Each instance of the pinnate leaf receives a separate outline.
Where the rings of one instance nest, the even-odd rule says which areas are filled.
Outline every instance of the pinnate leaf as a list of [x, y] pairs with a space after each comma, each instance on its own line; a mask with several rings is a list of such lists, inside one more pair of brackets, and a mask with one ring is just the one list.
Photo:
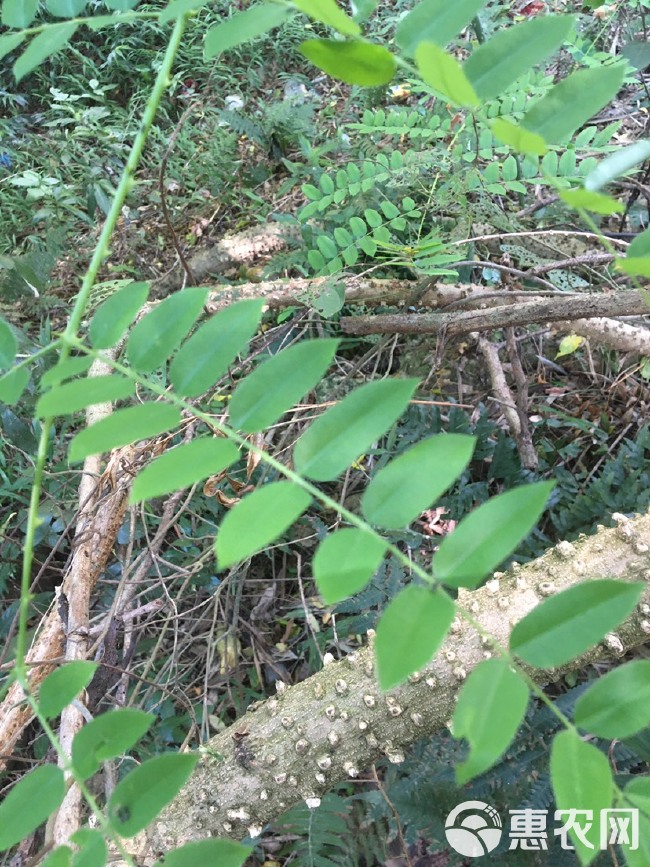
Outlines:
[[269, 484], [245, 496], [223, 519], [216, 540], [215, 548], [218, 567], [223, 569], [248, 557], [272, 543], [288, 529], [309, 505], [311, 498], [309, 494], [298, 486], [290, 482], [283, 481]]
[[463, 68], [476, 93], [481, 99], [486, 100], [500, 95], [520, 76], [553, 53], [567, 37], [575, 20], [570, 14], [539, 16], [507, 28], [498, 30], [489, 40], [475, 49], [465, 63]]
[[586, 651], [619, 625], [634, 609], [643, 591], [643, 584], [607, 579], [586, 581], [547, 599], [535, 608], [512, 629], [510, 640], [510, 649], [525, 662], [539, 668], [548, 668], [566, 663]]
[[30, 378], [30, 374], [28, 369], [24, 367], [12, 369], [0, 377], [0, 402], [10, 405], [14, 405], [18, 402], [28, 383]]
[[155, 867], [193, 867], [213, 865], [220, 867], [241, 867], [252, 851], [252, 846], [245, 846], [237, 842], [224, 839], [205, 839], [186, 844], [165, 854], [164, 858], [156, 863]]
[[326, 604], [334, 604], [352, 595], [362, 589], [372, 577], [380, 565], [387, 547], [385, 542], [374, 534], [355, 528], [344, 528], [326, 537], [319, 545], [313, 560], [313, 573], [319, 591]]
[[539, 135], [548, 144], [563, 144], [571, 134], [609, 102], [621, 86], [625, 72], [624, 64], [617, 65], [578, 70], [556, 85], [544, 96], [534, 104], [521, 121], [521, 126], [530, 131]]
[[96, 829], [84, 827], [79, 829], [71, 835], [70, 841], [78, 847], [79, 851], [75, 854], [72, 867], [105, 867], [107, 860], [108, 848], [102, 832]]
[[508, 145], [514, 150], [523, 154], [536, 156], [545, 154], [548, 149], [546, 144], [543, 138], [535, 133], [529, 131], [503, 118], [496, 118], [491, 123], [492, 130], [496, 138]]
[[362, 497], [361, 506], [364, 514], [369, 522], [387, 529], [399, 529], [408, 525], [435, 501], [454, 482], [469, 463], [475, 444], [475, 438], [460, 434], [441, 434], [429, 438], [410, 448], [406, 452], [394, 459], [374, 476]]
[[185, 342], [170, 365], [170, 379], [178, 394], [186, 396], [195, 397], [205, 392], [225, 373], [228, 367], [245, 347], [258, 328], [264, 302], [258, 298], [238, 302], [227, 307], [198, 328], [196, 332]]
[[471, 747], [468, 758], [456, 766], [456, 779], [459, 786], [489, 769], [502, 756], [514, 737], [524, 717], [528, 700], [528, 688], [520, 676], [514, 672], [504, 660], [492, 659], [481, 662], [472, 672], [462, 688], [453, 718], [453, 732], [455, 737], [466, 739]]
[[264, 34], [283, 23], [291, 13], [289, 7], [274, 3], [261, 3], [253, 6], [210, 28], [205, 37], [204, 49], [206, 60], [216, 57], [223, 52]]
[[508, 557], [533, 528], [544, 508], [554, 483], [542, 482], [519, 487], [493, 498], [480, 506], [463, 519], [455, 530], [444, 538], [433, 560], [434, 576], [449, 586], [474, 588]]
[[577, 189], [561, 190], [559, 193], [561, 199], [572, 208], [588, 210], [600, 214], [609, 215], [624, 212], [624, 205], [617, 200], [609, 196], [582, 188], [575, 188]]
[[319, 339], [302, 342], [282, 351], [262, 363], [239, 384], [231, 400], [229, 414], [232, 425], [245, 432], [257, 432], [273, 424], [282, 414], [293, 406], [301, 397], [318, 383], [330, 365], [339, 341], [334, 339]]
[[63, 771], [54, 765], [49, 764], [37, 768], [20, 779], [0, 804], [0, 851], [5, 851], [24, 839], [41, 825], [62, 802], [65, 794], [65, 783]]
[[396, 69], [396, 60], [386, 47], [368, 42], [352, 41], [345, 42], [323, 39], [313, 39], [303, 42], [300, 48], [301, 53], [316, 66], [334, 78], [352, 84], [367, 87], [381, 86], [388, 83], [394, 76]]
[[127, 343], [126, 352], [130, 364], [138, 371], [148, 374], [163, 365], [169, 356], [176, 350], [187, 333], [201, 314], [208, 295], [208, 288], [192, 287], [173, 294], [164, 300], [134, 326]]
[[37, 12], [39, 0], [3, 0], [2, 4], [1, 23], [6, 26], [17, 29], [21, 29], [29, 27]]
[[156, 436], [177, 426], [181, 421], [180, 411], [175, 407], [162, 403], [149, 403], [118, 410], [109, 416], [82, 430], [72, 439], [69, 451], [69, 458], [71, 462], [82, 460], [90, 455], [98, 454], [142, 440]]
[[117, 785], [109, 800], [108, 809], [109, 818], [119, 834], [124, 837], [132, 837], [145, 828], [174, 797], [188, 779], [197, 763], [199, 758], [197, 754], [174, 754], [168, 753], [149, 759], [129, 773]]
[[0, 318], [0, 369], [5, 369], [10, 367], [14, 360], [17, 353], [18, 345], [13, 329], [4, 319]]
[[315, 20], [327, 25], [338, 31], [340, 33], [347, 36], [357, 36], [360, 32], [360, 26], [342, 10], [334, 0], [293, 0], [295, 6]]
[[[613, 780], [607, 757], [595, 746], [584, 741], [572, 731], [566, 729], [554, 738], [551, 750], [550, 766], [552, 787], [555, 795], [556, 807], [560, 811], [588, 811], [589, 818], [593, 817], [593, 824], [582, 823], [586, 843], [573, 831], [568, 831], [582, 865], [588, 865], [598, 854], [600, 846], [600, 811], [610, 808], [613, 795]], [[568, 812], [562, 819], [566, 821], [570, 818]]]
[[42, 389], [53, 387], [66, 380], [87, 372], [92, 364], [93, 360], [91, 356], [76, 356], [74, 357], [69, 357], [59, 362], [45, 372], [41, 378], [40, 383]]
[[150, 284], [146, 282], [135, 282], [126, 286], [109, 297], [98, 307], [91, 321], [89, 328], [90, 341], [96, 349], [106, 349], [117, 343], [131, 324], [147, 299]]
[[294, 460], [297, 471], [309, 478], [321, 481], [333, 479], [346, 468], [392, 426], [405, 409], [417, 386], [417, 381], [412, 379], [389, 379], [363, 385], [347, 396], [338, 404], [330, 408], [310, 426], [298, 441], [294, 450]]
[[32, 38], [27, 47], [14, 63], [13, 70], [17, 83], [46, 59], [67, 45], [79, 26], [72, 22], [63, 22], [49, 25], [46, 29]]
[[650, 726], [650, 660], [634, 660], [612, 670], [596, 681], [579, 697], [575, 710], [575, 721], [577, 725], [589, 732], [603, 738], [620, 740], [636, 733]]
[[67, 18], [72, 18], [81, 14], [86, 6], [89, 0], [46, 0], [46, 7], [51, 14], [58, 17]]
[[104, 0], [105, 5], [112, 10], [119, 12], [128, 11], [134, 8], [138, 4], [139, 0]]
[[25, 34], [21, 32], [17, 33], [7, 33], [0, 35], [0, 60], [13, 51], [21, 44], [25, 41]]
[[71, 867], [72, 861], [72, 849], [67, 846], [60, 846], [48, 854], [42, 862], [40, 867]]
[[72, 762], [76, 772], [85, 779], [93, 775], [101, 766], [103, 762], [121, 755], [134, 746], [149, 729], [154, 721], [156, 716], [134, 708], [120, 708], [101, 714], [81, 729], [74, 737], [72, 745]]
[[447, 0], [421, 0], [399, 23], [396, 33], [396, 42], [406, 54], [413, 55], [418, 45], [423, 41], [433, 42], [442, 48], [448, 44], [472, 19], [485, 4], [486, 0], [456, 0], [452, 3]]
[[45, 678], [40, 687], [38, 698], [40, 709], [44, 716], [51, 718], [58, 716], [66, 705], [70, 703], [90, 683], [97, 668], [97, 663], [81, 660], [68, 662], [53, 671]]
[[423, 586], [409, 585], [398, 593], [387, 606], [378, 624], [375, 645], [378, 683], [384, 691], [400, 684], [410, 675], [431, 661], [447, 634], [455, 615], [455, 604], [441, 589], [432, 591]]
[[453, 103], [464, 106], [476, 106], [480, 103], [478, 97], [459, 62], [450, 54], [432, 42], [421, 42], [418, 46], [416, 52], [416, 60], [419, 72], [426, 83]]
[[650, 141], [645, 139], [623, 148], [617, 147], [616, 151], [603, 159], [598, 164], [585, 178], [585, 189], [592, 191], [598, 190], [609, 183], [628, 172], [638, 164], [650, 158]]
[[160, 12], [159, 17], [160, 23], [166, 23], [174, 18], [199, 9], [208, 4], [211, 0], [170, 0], [165, 8]]
[[36, 405], [35, 414], [39, 418], [71, 414], [84, 409], [91, 405], [123, 399], [134, 394], [135, 390], [135, 383], [128, 378], [118, 375], [102, 375], [79, 379], [56, 386], [41, 396]]
[[200, 480], [225, 469], [239, 458], [239, 451], [233, 443], [224, 438], [202, 437], [190, 443], [177, 446], [157, 458], [137, 475], [134, 481], [130, 499], [130, 503], [135, 503], [188, 487]]

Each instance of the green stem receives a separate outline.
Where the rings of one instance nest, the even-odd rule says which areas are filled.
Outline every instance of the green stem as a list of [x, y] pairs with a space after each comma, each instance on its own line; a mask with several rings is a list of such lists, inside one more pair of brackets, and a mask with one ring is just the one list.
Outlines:
[[[119, 218], [123, 204], [134, 183], [135, 173], [158, 108], [169, 83], [172, 66], [179, 48], [186, 23], [186, 15], [176, 20], [164, 57], [146, 106], [140, 128], [135, 139], [126, 165], [114, 196], [110, 211], [106, 219], [61, 340], [62, 344], [60, 359], [66, 360], [78, 332], [91, 290], [101, 266], [108, 253], [110, 239]], [[15, 668], [16, 679], [27, 693], [29, 685], [25, 661], [30, 594], [31, 573], [35, 532], [38, 525], [38, 510], [47, 455], [50, 431], [53, 421], [52, 417], [44, 419], [39, 441], [29, 508], [24, 548]]]
[[[326, 494], [295, 471], [279, 461], [231, 428], [169, 391], [163, 386], [145, 379], [134, 371], [100, 352], [91, 349], [80, 340], [74, 340], [74, 348], [108, 364], [116, 371], [172, 404], [188, 412], [241, 447], [258, 455], [262, 462], [304, 490], [326, 507], [339, 515], [349, 524], [364, 532], [379, 538], [391, 554], [402, 564], [406, 571], [416, 575], [433, 591], [449, 595], [441, 583], [418, 564], [413, 561], [395, 545], [389, 542], [360, 517]], [[459, 615], [483, 638], [490, 641], [492, 648], [517, 671], [534, 695], [547, 706], [566, 729], [578, 733], [572, 722], [545, 693], [544, 691], [518, 663], [508, 648], [504, 647], [466, 610], [453, 601]]]

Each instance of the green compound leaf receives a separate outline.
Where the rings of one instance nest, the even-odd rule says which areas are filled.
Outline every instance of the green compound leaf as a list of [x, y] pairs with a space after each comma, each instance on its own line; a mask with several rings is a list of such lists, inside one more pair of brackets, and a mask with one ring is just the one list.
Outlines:
[[326, 604], [334, 604], [349, 597], [363, 588], [378, 569], [387, 547], [385, 542], [376, 535], [354, 528], [344, 528], [326, 537], [319, 545], [313, 560], [313, 573], [319, 592]]
[[239, 451], [233, 443], [223, 438], [203, 437], [186, 444], [180, 445], [158, 457], [135, 477], [129, 501], [135, 503], [189, 487], [199, 481], [223, 470], [239, 459]]
[[262, 363], [238, 385], [231, 400], [229, 414], [232, 425], [240, 430], [251, 433], [260, 431], [272, 425], [306, 393], [318, 383], [329, 367], [340, 341], [333, 339], [317, 339], [303, 342], [282, 351]]
[[215, 550], [219, 569], [224, 569], [252, 555], [272, 543], [288, 529], [309, 505], [311, 496], [301, 488], [290, 482], [276, 482], [260, 488], [244, 497], [223, 519], [216, 539]]
[[0, 377], [0, 402], [10, 405], [14, 405], [17, 403], [28, 384], [30, 377], [29, 369], [22, 367], [13, 369]]
[[375, 644], [378, 681], [381, 689], [385, 691], [403, 682], [410, 675], [430, 662], [446, 636], [455, 616], [455, 604], [441, 589], [433, 591], [421, 586], [409, 585], [395, 596], [385, 610], [378, 624]]
[[457, 0], [453, 2], [446, 0], [421, 0], [398, 24], [395, 42], [407, 55], [412, 56], [421, 41], [433, 42], [442, 48], [448, 44], [472, 19], [485, 4], [486, 0]]
[[508, 145], [514, 150], [525, 155], [541, 156], [545, 154], [548, 150], [546, 143], [542, 137], [534, 133], [530, 132], [503, 118], [496, 118], [491, 123], [492, 130], [496, 138]]
[[531, 108], [521, 121], [521, 126], [527, 130], [537, 134], [548, 144], [562, 144], [577, 129], [612, 99], [622, 84], [626, 68], [621, 64], [590, 69], [584, 69], [573, 73], [555, 86]]
[[479, 97], [485, 100], [501, 95], [517, 78], [552, 54], [565, 40], [574, 24], [574, 18], [569, 15], [547, 15], [529, 19], [519, 24], [500, 30], [486, 42], [475, 49], [463, 66], [464, 71]]
[[15, 50], [26, 38], [24, 33], [7, 33], [0, 36], [0, 61], [8, 54]]
[[127, 343], [126, 352], [130, 364], [137, 370], [144, 373], [149, 373], [162, 366], [168, 358], [178, 347], [192, 326], [200, 316], [207, 299], [209, 290], [201, 287], [192, 287], [173, 294], [163, 301], [134, 326]]
[[403, 412], [417, 387], [417, 379], [392, 379], [363, 385], [347, 396], [338, 404], [329, 409], [309, 427], [296, 444], [294, 451], [294, 462], [297, 471], [306, 477], [319, 481], [327, 481], [335, 478], [387, 431]]
[[575, 721], [577, 725], [589, 732], [603, 738], [620, 740], [637, 733], [650, 725], [650, 660], [634, 660], [611, 671], [592, 684], [587, 691], [579, 697], [575, 710]]
[[42, 389], [53, 387], [66, 380], [87, 372], [92, 364], [93, 360], [91, 356], [79, 356], [70, 358], [60, 361], [54, 366], [45, 372], [41, 378], [40, 383]]
[[12, 328], [4, 319], [0, 318], [0, 369], [6, 369], [11, 366], [16, 356], [18, 349], [17, 339]]
[[13, 70], [17, 83], [45, 60], [66, 46], [78, 28], [77, 23], [67, 22], [62, 22], [55, 24], [48, 25], [45, 30], [32, 38], [27, 47], [14, 63]]
[[51, 14], [57, 17], [68, 18], [74, 18], [82, 13], [87, 4], [88, 0], [46, 0], [46, 7]]
[[349, 42], [321, 39], [314, 39], [303, 42], [300, 48], [301, 53], [318, 68], [334, 78], [350, 84], [366, 87], [380, 86], [388, 83], [394, 76], [396, 69], [396, 61], [388, 49], [383, 46], [360, 41]]
[[101, 714], [81, 729], [74, 737], [72, 745], [72, 763], [76, 772], [86, 780], [96, 772], [104, 762], [121, 755], [133, 747], [148, 730], [156, 719], [154, 715], [138, 709], [128, 708], [121, 708]]
[[45, 765], [30, 772], [15, 785], [0, 805], [0, 851], [5, 851], [24, 839], [46, 821], [52, 812], [58, 808], [62, 802], [65, 794], [65, 782], [63, 771], [54, 765]]
[[650, 277], [650, 257], [631, 257], [627, 256], [626, 258], [619, 258], [615, 260], [617, 267], [626, 273], [633, 276], [641, 276]]
[[79, 432], [71, 441], [68, 458], [72, 462], [82, 460], [91, 455], [104, 453], [113, 449], [153, 437], [176, 427], [181, 421], [180, 411], [175, 407], [161, 403], [149, 403], [119, 410]]
[[134, 8], [138, 4], [139, 0], [104, 0], [105, 5], [112, 10], [119, 12], [128, 11]]
[[462, 688], [453, 718], [453, 733], [456, 738], [465, 738], [471, 747], [468, 759], [456, 766], [456, 779], [459, 787], [492, 767], [503, 754], [513, 739], [523, 719], [527, 706], [529, 693], [525, 682], [503, 660], [491, 659], [481, 663], [472, 672]]
[[22, 29], [29, 27], [36, 14], [39, 0], [3, 0], [2, 4], [1, 23], [9, 28]]
[[123, 837], [132, 837], [145, 828], [174, 797], [189, 778], [199, 759], [197, 754], [165, 754], [149, 759], [132, 771], [118, 783], [109, 801], [108, 808], [109, 819], [119, 835]]
[[558, 193], [561, 199], [572, 208], [588, 210], [600, 214], [609, 215], [623, 212], [625, 209], [622, 203], [611, 197], [600, 193], [581, 188], [567, 190], [562, 190]]
[[453, 103], [463, 106], [473, 107], [480, 104], [478, 97], [459, 62], [450, 54], [431, 42], [422, 42], [418, 45], [415, 55], [419, 72], [426, 83]]
[[58, 716], [65, 707], [84, 690], [91, 681], [98, 666], [95, 662], [79, 660], [65, 663], [64, 665], [50, 673], [41, 684], [38, 697], [39, 707], [45, 717], [50, 718]]
[[246, 10], [235, 14], [227, 20], [210, 28], [205, 36], [204, 51], [206, 59], [211, 59], [230, 49], [255, 38], [263, 35], [283, 23], [291, 14], [291, 10], [286, 6], [273, 3], [262, 3], [251, 7]]
[[36, 417], [40, 418], [71, 414], [84, 409], [91, 405], [123, 399], [134, 394], [135, 390], [135, 383], [131, 380], [118, 375], [106, 375], [104, 376], [86, 377], [54, 387], [43, 395], [37, 402], [35, 412]]
[[597, 190], [628, 172], [637, 165], [650, 157], [650, 141], [642, 140], [623, 148], [618, 149], [612, 154], [603, 159], [585, 178], [585, 189], [592, 191]]
[[75, 855], [73, 862], [72, 867], [105, 867], [107, 860], [108, 849], [102, 832], [95, 829], [85, 828], [81, 828], [69, 837], [71, 842], [78, 846], [79, 850]]
[[211, 865], [218, 865], [218, 867], [241, 867], [253, 850], [252, 846], [245, 846], [239, 843], [223, 839], [206, 839], [186, 844], [165, 854], [164, 858], [156, 863], [155, 867], [195, 867]]
[[510, 649], [525, 662], [539, 668], [548, 668], [563, 664], [575, 658], [598, 642], [610, 631], [614, 629], [633, 611], [640, 598], [644, 585], [607, 579], [589, 581], [567, 589], [541, 603], [513, 628], [510, 640]]
[[179, 395], [194, 397], [201, 395], [213, 385], [226, 371], [258, 329], [264, 304], [263, 300], [253, 299], [238, 302], [227, 307], [198, 328], [196, 332], [185, 342], [170, 365], [170, 379]]
[[554, 483], [542, 482], [519, 487], [493, 498], [480, 506], [463, 519], [454, 531], [443, 539], [438, 551], [434, 556], [432, 566], [436, 577], [450, 587], [461, 587], [474, 588], [509, 556], [534, 527], [543, 510]]
[[315, 20], [325, 24], [331, 27], [343, 35], [356, 37], [362, 31], [357, 23], [340, 9], [334, 0], [293, 0], [293, 5], [301, 11], [308, 15]]
[[650, 229], [646, 229], [635, 237], [630, 244], [627, 250], [627, 256], [633, 258], [650, 257]]
[[626, 867], [646, 867], [650, 862], [650, 776], [637, 776], [626, 785], [623, 793], [624, 798], [619, 801], [620, 806], [629, 808], [630, 805], [639, 810], [639, 831], [638, 848], [634, 850], [627, 846], [622, 847], [626, 857]]
[[41, 863], [40, 867], [69, 867], [72, 863], [72, 849], [67, 846], [60, 846], [49, 854]]
[[[575, 831], [568, 831], [582, 865], [589, 865], [600, 852], [600, 811], [611, 808], [614, 789], [612, 776], [607, 757], [593, 745], [583, 741], [572, 731], [566, 730], [555, 736], [552, 744], [550, 761], [551, 781], [558, 811], [587, 811], [591, 821], [581, 824], [587, 845]], [[569, 812], [561, 818], [565, 823], [569, 818]]]
[[475, 444], [475, 438], [460, 434], [441, 434], [429, 438], [410, 448], [406, 452], [394, 459], [374, 476], [362, 497], [361, 504], [363, 514], [369, 522], [387, 529], [400, 529], [408, 525], [433, 503], [454, 482], [469, 463]]
[[650, 276], [650, 229], [646, 229], [633, 239], [626, 252], [626, 257], [617, 259], [616, 264], [619, 269], [631, 275]]
[[106, 299], [97, 309], [91, 321], [89, 328], [89, 335], [92, 345], [97, 349], [106, 349], [117, 343], [135, 319], [139, 311], [147, 300], [150, 284], [146, 282], [135, 282], [126, 286]]
[[165, 8], [159, 13], [159, 21], [161, 24], [187, 13], [195, 11], [208, 4], [211, 0], [171, 0]]

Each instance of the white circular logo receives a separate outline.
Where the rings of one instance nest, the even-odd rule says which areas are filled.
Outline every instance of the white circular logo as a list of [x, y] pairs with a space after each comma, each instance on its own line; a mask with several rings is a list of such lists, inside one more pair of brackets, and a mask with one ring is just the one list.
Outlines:
[[467, 857], [480, 857], [494, 850], [499, 843], [502, 835], [502, 825], [500, 817], [495, 808], [481, 801], [468, 801], [462, 803], [453, 809], [448, 816], [445, 823], [445, 831], [448, 842], [455, 851]]

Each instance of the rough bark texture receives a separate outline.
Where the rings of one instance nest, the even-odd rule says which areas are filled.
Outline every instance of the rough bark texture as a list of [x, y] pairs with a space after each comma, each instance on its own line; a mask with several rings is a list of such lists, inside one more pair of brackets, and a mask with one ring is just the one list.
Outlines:
[[410, 315], [394, 314], [341, 317], [342, 331], [351, 334], [398, 333], [438, 333], [443, 331], [448, 336], [466, 334], [475, 331], [483, 331], [510, 326], [518, 326], [575, 319], [607, 316], [611, 317], [648, 314], [648, 304], [643, 294], [634, 290], [627, 290], [616, 293], [580, 294], [565, 298], [540, 299], [516, 305], [500, 306], [485, 310], [433, 314], [421, 313]]
[[[152, 864], [158, 856], [186, 842], [215, 835], [236, 838], [260, 833], [262, 826], [301, 799], [316, 799], [340, 781], [354, 776], [381, 757], [400, 763], [405, 749], [419, 739], [444, 727], [451, 717], [459, 690], [471, 669], [496, 652], [465, 619], [459, 616], [435, 661], [400, 687], [383, 696], [375, 683], [372, 646], [325, 666], [322, 671], [296, 686], [279, 690], [277, 695], [249, 710], [239, 722], [210, 741], [191, 780], [148, 832], [133, 844], [141, 863]], [[650, 583], [650, 513], [631, 520], [621, 515], [614, 516], [618, 525], [572, 543], [563, 542], [534, 562], [497, 575], [483, 587], [475, 592], [461, 591], [458, 604], [502, 646], [507, 646], [510, 629], [545, 597], [583, 581], [604, 576]], [[650, 633], [650, 598], [647, 587], [644, 600], [624, 624], [588, 653], [564, 667], [530, 674], [540, 682], [549, 682], [588, 663], [619, 657], [631, 648], [648, 640]], [[246, 756], [237, 745], [245, 740]], [[247, 731], [244, 738], [235, 735]]]
[[[288, 227], [282, 224], [275, 223], [254, 227], [250, 229], [222, 239], [217, 243], [200, 250], [187, 261], [192, 275], [199, 285], [244, 263], [255, 261], [256, 259], [274, 254], [285, 248], [292, 234]], [[177, 269], [155, 283], [153, 291], [154, 298], [162, 298], [182, 287], [184, 275], [182, 269]]]

